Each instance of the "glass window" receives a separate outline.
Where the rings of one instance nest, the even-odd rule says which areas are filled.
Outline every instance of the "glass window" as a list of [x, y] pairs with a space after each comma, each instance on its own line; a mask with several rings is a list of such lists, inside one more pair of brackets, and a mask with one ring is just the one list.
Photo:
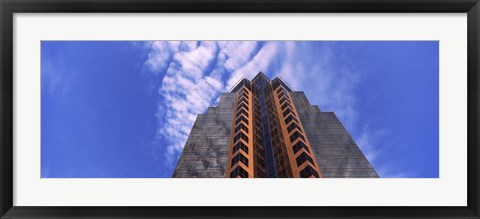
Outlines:
[[248, 112], [246, 110], [242, 109], [240, 109], [237, 113], [236, 117], [238, 117], [243, 114], [244, 115], [247, 117], [249, 116]]
[[232, 161], [231, 166], [233, 166], [239, 161], [243, 163], [244, 165], [248, 167], [248, 158], [246, 158], [243, 154], [239, 153], [237, 155], [232, 158]]
[[249, 151], [247, 146], [241, 142], [240, 142], [234, 146], [233, 149], [233, 153], [234, 153], [240, 149], [247, 153], [248, 155], [248, 151]]
[[313, 175], [314, 176], [317, 178], [319, 178], [319, 175], [316, 170], [309, 165], [307, 165], [304, 169], [300, 171], [300, 177], [303, 178], [307, 178]]
[[285, 102], [287, 99], [286, 95], [285, 97], [284, 97], [280, 100], [280, 104], [284, 104], [282, 103]]
[[241, 167], [239, 166], [233, 170], [230, 175], [231, 178], [237, 178], [235, 177], [240, 176], [242, 178], [248, 178], [248, 172]]
[[290, 115], [285, 119], [285, 124], [289, 124], [292, 120], [298, 123], [299, 123], [297, 119], [294, 117], [296, 116]]
[[292, 108], [289, 102], [284, 103], [281, 107], [281, 110], [283, 110], [287, 107], [288, 107]]
[[299, 129], [297, 130], [301, 131], [301, 129], [297, 123], [293, 122], [292, 124], [287, 127], [288, 133], [289, 133], [294, 129]]
[[297, 166], [299, 166], [303, 164], [304, 162], [308, 160], [312, 165], [313, 163], [313, 159], [308, 155], [304, 152], [300, 154], [296, 159]]
[[243, 108], [247, 110], [248, 110], [248, 106], [244, 103], [242, 101], [242, 103], [238, 105], [238, 109]]
[[249, 124], [248, 119], [247, 120], [244, 116], [240, 116], [238, 119], [237, 117], [236, 124], [238, 124], [242, 121], [246, 123], [248, 125]]
[[248, 100], [248, 97], [246, 93], [244, 92], [243, 92], [239, 95], [239, 99], [243, 98], [247, 98]]
[[242, 129], [246, 132], [248, 133], [248, 127], [242, 123], [240, 123], [240, 125], [239, 123], [235, 129], [235, 133], [236, 133], [241, 129]]
[[283, 112], [283, 115], [284, 117], [290, 113], [294, 114], [292, 110], [289, 108]]
[[241, 102], [245, 102], [248, 106], [249, 102], [245, 97], [241, 97], [243, 98], [240, 98], [238, 102], [240, 103]]
[[234, 138], [234, 142], [237, 142], [240, 138], [244, 140], [244, 141], [248, 143], [248, 136], [243, 133], [244, 132], [239, 132]]
[[296, 131], [291, 135], [290, 136], [290, 142], [292, 143], [297, 139], [299, 138], [303, 140], [304, 142], [305, 140], [304, 136], [300, 133], [301, 132]]
[[291, 148], [293, 148], [294, 154], [298, 152], [299, 150], [303, 148], [304, 149], [308, 152], [310, 152], [306, 144], [301, 141], [299, 141]]

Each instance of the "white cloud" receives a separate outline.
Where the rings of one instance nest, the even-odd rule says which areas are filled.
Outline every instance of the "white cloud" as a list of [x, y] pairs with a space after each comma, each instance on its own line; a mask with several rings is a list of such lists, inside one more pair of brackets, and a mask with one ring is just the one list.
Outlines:
[[151, 72], [157, 73], [166, 69], [170, 63], [169, 61], [171, 58], [172, 52], [176, 52], [178, 49], [180, 42], [176, 41], [155, 41], [151, 43], [150, 44], [150, 51], [148, 54], [148, 58], [145, 63], [145, 65], [149, 68]]
[[230, 71], [234, 71], [242, 67], [246, 63], [250, 60], [256, 49], [259, 44], [255, 41], [222, 41], [218, 43], [222, 53], [229, 58], [224, 64], [225, 68]]
[[[234, 86], [236, 82], [237, 82], [243, 77], [251, 79], [259, 72], [261, 71], [267, 74], [269, 67], [277, 54], [279, 45], [276, 41], [271, 43], [267, 43], [254, 55], [250, 61], [244, 63], [238, 68], [234, 70], [227, 82], [226, 89], [227, 90]], [[230, 54], [230, 52], [227, 56], [236, 58], [237, 54], [234, 53]]]
[[166, 147], [166, 159], [171, 164], [182, 150], [197, 115], [204, 112], [208, 107], [213, 99], [217, 98], [218, 94], [223, 86], [218, 76], [212, 75], [211, 65], [215, 65], [215, 60], [218, 48], [216, 42], [196, 42], [192, 41], [182, 42], [173, 42], [159, 41], [152, 43], [148, 58], [145, 63], [149, 70], [156, 74], [164, 73], [162, 82], [158, 88], [159, 101], [156, 115], [159, 122], [156, 139], [162, 139], [169, 144], [163, 147]]
[[358, 146], [359, 146], [366, 157], [370, 162], [375, 160], [376, 159], [381, 156], [381, 154], [386, 152], [387, 148], [388, 147], [383, 147], [383, 151], [377, 147], [376, 146], [380, 143], [381, 139], [387, 137], [391, 133], [387, 130], [375, 130], [371, 128], [368, 124], [364, 125], [363, 126], [363, 127], [361, 131], [360, 130], [361, 135], [360, 136], [356, 142]]

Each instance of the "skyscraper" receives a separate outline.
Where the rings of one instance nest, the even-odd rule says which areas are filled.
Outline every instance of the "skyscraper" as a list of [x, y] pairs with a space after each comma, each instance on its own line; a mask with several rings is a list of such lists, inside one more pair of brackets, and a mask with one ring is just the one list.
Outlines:
[[288, 178], [292, 177], [311, 178], [352, 178], [359, 177], [366, 178], [379, 177], [375, 171], [333, 112], [321, 112], [318, 106], [311, 105], [303, 92], [293, 90], [285, 81], [278, 77], [271, 80], [260, 71], [251, 81], [243, 77], [228, 93], [223, 93], [217, 106], [208, 108], [207, 113], [198, 115], [172, 177], [196, 177], [207, 178], [211, 177], [252, 178]]

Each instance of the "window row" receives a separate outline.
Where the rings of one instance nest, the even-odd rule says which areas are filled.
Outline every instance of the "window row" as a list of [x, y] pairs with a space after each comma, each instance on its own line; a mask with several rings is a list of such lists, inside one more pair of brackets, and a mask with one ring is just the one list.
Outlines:
[[248, 127], [242, 123], [240, 123], [236, 126], [235, 131], [235, 133], [239, 132], [240, 129], [241, 131], [241, 129], [245, 131], [247, 134], [248, 132]]
[[249, 100], [248, 94], [247, 94], [244, 92], [242, 92], [238, 97], [239, 103], [241, 99]]
[[284, 97], [280, 99], [280, 104], [282, 104], [287, 101], [288, 102], [290, 101], [288, 99], [285, 95]]
[[292, 147], [295, 155], [299, 150], [301, 150], [303, 148], [305, 150], [310, 153], [310, 152], [307, 146], [304, 142], [300, 141], [299, 141]]
[[238, 117], [243, 114], [244, 115], [247, 117], [249, 116], [248, 112], [242, 108], [241, 109], [237, 111], [236, 117]]
[[[301, 131], [301, 130], [297, 123], [299, 123], [297, 119], [295, 117], [295, 113], [294, 113], [290, 104], [289, 101], [285, 101], [287, 100], [287, 96], [285, 96], [281, 99], [280, 103], [283, 104], [282, 107], [283, 113], [283, 117], [285, 117], [288, 115], [289, 115], [285, 120], [285, 124], [289, 124], [293, 119], [294, 122], [289, 126], [288, 127], [288, 132], [290, 132], [294, 129], [296, 128]], [[292, 135], [290, 138], [292, 142]], [[297, 138], [299, 137], [295, 137], [295, 139]], [[286, 107], [288, 106], [289, 108]], [[283, 103], [284, 102], [286, 103]]]
[[241, 121], [246, 122], [244, 123], [248, 125], [249, 123], [248, 119], [243, 116], [241, 116], [237, 118], [235, 124], [239, 124]]
[[248, 111], [249, 109], [247, 105], [243, 102], [239, 104], [237, 109], [241, 109], [242, 108]]
[[290, 104], [289, 102], [285, 102], [281, 107], [282, 112], [284, 109], [285, 111], [286, 106], [287, 107], [293, 108]]
[[300, 133], [300, 132], [296, 131], [291, 135], [290, 136], [290, 142], [292, 143], [297, 139], [299, 138], [303, 140], [304, 141], [306, 141], [305, 137]]
[[286, 109], [284, 112], [283, 110], [283, 115], [285, 118], [288, 114], [292, 113], [290, 114], [296, 115], [292, 112], [294, 111], [290, 108]]
[[246, 166], [248, 167], [248, 158], [246, 158], [243, 154], [239, 153], [237, 155], [232, 158], [232, 161], [231, 166], [233, 166], [240, 161], [241, 162]]
[[298, 123], [300, 122], [294, 117], [296, 116], [292, 115], [289, 115], [285, 120], [285, 124], [289, 124], [292, 120]]
[[239, 97], [238, 103], [240, 103], [245, 102], [248, 106], [249, 102], [248, 99], [245, 97], [241, 97], [240, 99]]
[[308, 178], [312, 176], [312, 175], [316, 177], [317, 178], [319, 178], [319, 175], [315, 169], [309, 165], [307, 165], [304, 169], [300, 171], [300, 177], [303, 178]]
[[246, 142], [248, 143], [248, 139], [249, 140], [247, 135], [242, 132], [239, 132], [234, 138], [234, 142], [236, 142], [240, 139], [242, 139]]
[[289, 134], [292, 130], [297, 129], [300, 131], [302, 131], [302, 130], [298, 124], [294, 122], [292, 123], [287, 127], [288, 132]]
[[250, 92], [248, 89], [245, 88], [240, 91], [242, 93], [239, 94], [239, 98], [242, 97], [246, 97], [248, 100], [248, 96]]
[[296, 159], [296, 163], [299, 168], [304, 162], [309, 161], [312, 165], [314, 164], [313, 160], [309, 155], [304, 152], [300, 154]]
[[239, 176], [242, 178], [248, 178], [249, 175], [247, 171], [242, 168], [242, 167], [239, 166], [236, 168], [232, 171], [231, 170], [230, 176], [231, 178], [235, 178]]
[[279, 90], [278, 88], [277, 95], [278, 93], [278, 99], [285, 97], [288, 99], [287, 93], [283, 87], [282, 85]]
[[244, 151], [244, 152], [248, 154], [249, 151], [247, 146], [241, 142], [237, 143], [233, 148], [233, 153], [235, 153], [240, 149]]

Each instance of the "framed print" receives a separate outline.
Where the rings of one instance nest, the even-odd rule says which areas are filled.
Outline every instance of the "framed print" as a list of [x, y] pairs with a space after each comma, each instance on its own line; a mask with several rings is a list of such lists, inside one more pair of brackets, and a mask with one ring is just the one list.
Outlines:
[[299, 218], [304, 217], [404, 217], [408, 218], [437, 217], [478, 218], [478, 212], [478, 25], [479, 1], [337, 1], [264, 1], [252, 2], [230, 1], [109, 1], [2, 1], [1, 80], [2, 84], [1, 179], [1, 218], [40, 217], [157, 217], [161, 218], [230, 217], [260, 218], [267, 217]]

